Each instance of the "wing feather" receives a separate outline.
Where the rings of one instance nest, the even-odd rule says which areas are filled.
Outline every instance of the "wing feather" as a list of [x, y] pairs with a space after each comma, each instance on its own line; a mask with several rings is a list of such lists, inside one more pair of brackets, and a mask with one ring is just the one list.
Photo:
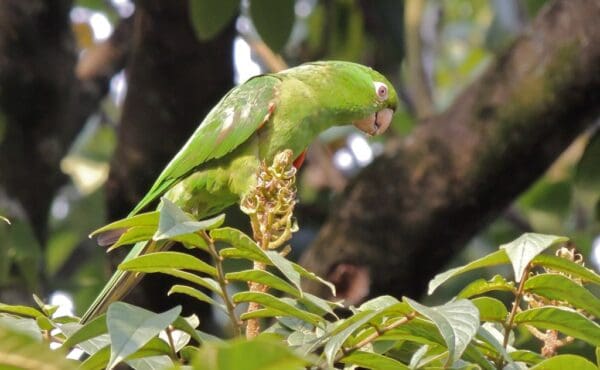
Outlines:
[[272, 75], [261, 75], [253, 78], [233, 89], [212, 109], [187, 142], [163, 170], [149, 191], [130, 214], [130, 216], [138, 212], [156, 199], [199, 166], [213, 159], [220, 158], [232, 151], [246, 140], [266, 122], [276, 101], [280, 79]]

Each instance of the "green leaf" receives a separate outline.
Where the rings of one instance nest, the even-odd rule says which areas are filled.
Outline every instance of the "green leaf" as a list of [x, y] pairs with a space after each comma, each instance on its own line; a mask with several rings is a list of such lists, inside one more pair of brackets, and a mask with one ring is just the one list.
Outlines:
[[[508, 354], [505, 348], [500, 342], [503, 338], [503, 334], [502, 334], [490, 323], [484, 323], [479, 329], [477, 333], [477, 338], [487, 345], [491, 347], [496, 353], [501, 355], [508, 364], [512, 366], [514, 362], [512, 358]], [[488, 355], [489, 358], [493, 356]]]
[[286, 317], [286, 313], [282, 311], [276, 309], [270, 308], [263, 308], [249, 312], [245, 312], [240, 315], [240, 320], [247, 320], [255, 318], [265, 318], [282, 317]]
[[530, 368], [530, 370], [569, 370], [573, 369], [580, 370], [599, 370], [595, 365], [584, 358], [580, 356], [568, 354], [563, 355], [559, 355], [545, 360]]
[[251, 0], [249, 10], [252, 21], [258, 33], [264, 42], [275, 52], [280, 52], [285, 45], [291, 33], [295, 19], [295, 0]]
[[585, 150], [580, 159], [577, 165], [575, 175], [575, 184], [583, 189], [598, 193], [600, 188], [600, 161], [597, 159], [600, 158], [600, 130], [597, 130], [589, 140]]
[[317, 340], [317, 335], [311, 331], [307, 330], [305, 331], [293, 331], [287, 338], [287, 343], [291, 346], [299, 347], [301, 346], [310, 345]]
[[114, 302], [108, 309], [106, 317], [108, 330], [111, 340], [111, 354], [109, 363], [107, 368], [112, 368], [117, 364], [135, 352], [151, 340], [155, 336], [169, 325], [174, 322], [181, 312], [181, 307], [179, 306], [160, 314], [156, 314], [150, 311], [121, 302]]
[[542, 266], [553, 271], [565, 273], [573, 277], [581, 279], [585, 282], [589, 282], [600, 285], [600, 276], [593, 271], [581, 265], [560, 257], [552, 255], [543, 254], [538, 256], [531, 262], [535, 266]]
[[345, 364], [351, 364], [359, 366], [362, 368], [378, 370], [402, 370], [404, 369], [409, 370], [409, 367], [402, 363], [389, 357], [374, 353], [361, 351], [356, 351], [347, 356], [342, 358], [340, 361]]
[[215, 217], [201, 221], [197, 221], [188, 214], [184, 212], [173, 203], [164, 197], [162, 197], [161, 200], [159, 224], [155, 234], [153, 240], [171, 239], [183, 235], [198, 232], [196, 231], [208, 230], [219, 227], [224, 221], [225, 217], [224, 213]]
[[63, 348], [70, 348], [76, 345], [85, 341], [96, 337], [107, 332], [106, 318], [106, 314], [102, 314], [91, 321], [82, 326], [75, 332], [68, 336], [67, 340], [63, 344]]
[[530, 365], [534, 365], [546, 359], [538, 353], [527, 350], [515, 350], [510, 353], [510, 357], [511, 357], [513, 361], [522, 362]]
[[79, 323], [80, 319], [74, 316], [67, 316], [69, 315], [65, 316], [54, 317], [52, 320], [55, 324], [60, 324], [75, 323]]
[[218, 337], [199, 330], [196, 330], [197, 335], [201, 338], [202, 343], [211, 342], [215, 342], [219, 343], [224, 341], [222, 339]]
[[43, 338], [39, 327], [36, 319], [21, 317], [8, 316], [0, 315], [0, 326], [12, 331], [18, 332], [29, 336], [37, 341], [41, 342]]
[[[438, 347], [447, 348], [447, 344], [437, 328], [431, 321], [417, 317], [398, 327], [387, 332], [379, 338], [380, 340], [395, 341], [412, 341], [421, 344], [429, 344]], [[478, 349], [470, 343], [465, 350], [463, 356], [465, 360], [475, 363], [485, 370], [494, 370], [494, 368]]]
[[302, 297], [297, 300], [305, 306], [310, 310], [320, 315], [325, 315], [323, 314], [328, 313], [337, 318], [337, 316], [334, 311], [332, 307], [343, 307], [342, 303], [337, 303], [325, 300], [317, 296], [304, 292]]
[[9, 219], [3, 216], [0, 216], [0, 220], [5, 222], [10, 225], [11, 223]]
[[267, 263], [268, 260], [265, 256], [263, 261], [261, 257], [257, 258], [257, 255], [252, 252], [245, 250], [234, 248], [224, 248], [219, 250], [219, 255], [224, 259], [239, 259], [253, 261], [257, 261]]
[[203, 272], [213, 276], [217, 275], [216, 269], [198, 258], [186, 253], [165, 251], [167, 252], [160, 252], [150, 253], [139, 256], [120, 264], [118, 268], [122, 270], [149, 273], [162, 272], [167, 273], [174, 269], [179, 269]]
[[41, 309], [44, 314], [44, 315], [49, 317], [53, 315], [57, 310], [60, 307], [56, 305], [45, 304], [41, 298], [40, 298], [35, 294], [33, 294], [33, 298], [36, 303], [40, 309]]
[[569, 210], [571, 199], [572, 185], [567, 181], [550, 181], [544, 178], [531, 187], [519, 200], [519, 204], [524, 207], [526, 211], [533, 210], [546, 213], [555, 214], [564, 218]]
[[296, 370], [303, 369], [310, 363], [306, 360], [301, 358], [290, 350], [291, 349], [280, 341], [262, 336], [250, 341], [240, 340], [216, 343], [214, 342], [204, 344], [200, 349], [192, 362], [194, 370]]
[[109, 252], [121, 246], [126, 245], [133, 244], [144, 241], [151, 240], [156, 228], [155, 226], [135, 226], [130, 228], [120, 236], [118, 240], [114, 244], [110, 246], [107, 250]]
[[303, 320], [316, 326], [317, 326], [324, 320], [319, 316], [302, 310], [287, 303], [282, 300], [267, 293], [257, 292], [241, 292], [233, 295], [232, 299], [236, 304], [242, 302], [255, 302], [264, 306], [264, 307], [276, 309], [290, 316]]
[[170, 357], [166, 355], [162, 355], [158, 356], [144, 357], [142, 358], [128, 359], [124, 362], [135, 370], [155, 370], [172, 369], [174, 368], [174, 364]]
[[[423, 318], [417, 317], [383, 334], [379, 339], [383, 341], [411, 341], [420, 344], [428, 344], [440, 348], [447, 348], [444, 338], [440, 335], [439, 331], [433, 323]], [[463, 358], [479, 365], [482, 369], [489, 370], [493, 370], [494, 368], [478, 349], [471, 344], [469, 344], [464, 352]]]
[[200, 343], [204, 340], [200, 336], [195, 329], [199, 325], [199, 320], [196, 315], [192, 315], [186, 318], [180, 316], [174, 321], [172, 325], [175, 329], [180, 330], [188, 334], [193, 339], [199, 343]]
[[593, 294], [586, 289], [565, 276], [557, 274], [541, 274], [529, 278], [525, 283], [524, 287], [525, 291], [539, 295], [552, 300], [566, 301], [573, 306], [584, 310], [596, 317], [600, 317], [600, 299], [596, 298]]
[[358, 308], [359, 311], [373, 310], [380, 311], [400, 303], [398, 299], [392, 296], [384, 295], [385, 296], [380, 296], [369, 300], [360, 305]]
[[293, 284], [294, 284], [300, 293], [301, 295], [301, 281], [300, 274], [295, 269], [292, 263], [278, 253], [274, 251], [266, 251], [265, 253], [269, 259], [272, 265], [273, 265]]
[[568, 238], [560, 236], [531, 233], [525, 233], [515, 240], [509, 243], [500, 246], [500, 249], [505, 251], [511, 262], [515, 275], [515, 281], [519, 282], [527, 266], [535, 257], [548, 248], [556, 244], [568, 241]]
[[445, 342], [444, 339], [431, 321], [418, 317], [409, 321], [405, 324], [386, 332], [381, 338], [382, 340], [399, 341], [410, 340], [422, 344], [440, 345], [445, 346]]
[[44, 316], [40, 316], [36, 318], [36, 322], [40, 329], [43, 330], [51, 330], [55, 328], [54, 324], [48, 317]]
[[227, 308], [223, 305], [218, 303], [210, 297], [201, 291], [187, 286], [181, 285], [173, 285], [167, 294], [171, 295], [175, 293], [184, 294], [206, 303], [208, 303], [222, 310], [227, 314]]
[[[153, 271], [145, 271], [148, 272], [157, 272], [165, 274], [179, 278], [196, 284], [206, 288], [221, 296], [224, 295], [223, 294], [219, 285], [218, 282], [211, 278], [203, 277], [197, 275], [192, 273], [174, 268], [161, 267], [159, 270]], [[130, 269], [128, 268], [129, 271], [141, 271], [136, 268]]]
[[[77, 347], [89, 354], [93, 354], [110, 344], [110, 338], [106, 328], [106, 332], [98, 336], [92, 337], [88, 339], [77, 344]], [[82, 325], [78, 323], [71, 323], [60, 324], [60, 331], [67, 337], [74, 335], [77, 331], [81, 329]], [[90, 336], [94, 333], [90, 334]]]
[[403, 299], [420, 314], [428, 318], [435, 324], [446, 343], [449, 352], [447, 364], [452, 364], [456, 360], [460, 358], [479, 328], [479, 313], [474, 304], [467, 300], [459, 300], [435, 307], [428, 307], [420, 304], [408, 298]]
[[179, 353], [181, 358], [187, 363], [191, 363], [192, 359], [196, 356], [199, 355], [199, 351], [200, 351], [199, 347], [193, 346], [185, 346]]
[[211, 278], [202, 277], [188, 272], [176, 269], [164, 269], [159, 272], [169, 275], [191, 282], [208, 289], [222, 297], [223, 295], [220, 287], [218, 282]]
[[289, 281], [293, 283], [301, 293], [300, 281], [300, 277], [302, 277], [320, 282], [330, 288], [334, 296], [335, 294], [335, 289], [334, 285], [317, 276], [313, 273], [309, 272], [301, 266], [287, 260], [274, 251], [265, 252], [250, 238], [240, 231], [229, 227], [211, 230], [210, 235], [213, 240], [226, 243], [234, 247], [221, 249], [219, 253], [223, 258], [242, 258], [265, 263], [273, 265], [279, 269]]
[[245, 270], [243, 271], [227, 273], [225, 278], [230, 281], [256, 282], [288, 294], [299, 299], [302, 295], [299, 290], [292, 286], [290, 284], [276, 276], [266, 271], [256, 270]]
[[479, 312], [481, 321], [487, 321], [504, 322], [508, 316], [508, 312], [504, 304], [499, 300], [494, 298], [488, 297], [481, 297], [473, 299], [471, 302], [478, 308]]
[[[429, 345], [422, 345], [419, 349], [415, 351], [411, 357], [409, 364], [409, 368], [412, 369], [417, 369], [422, 366], [426, 364], [422, 363], [423, 362], [422, 361], [424, 357], [427, 353], [429, 349]], [[427, 361], [423, 361], [424, 362], [428, 362]]]
[[171, 355], [171, 349], [167, 343], [163, 340], [158, 337], [153, 337], [139, 349], [126, 358], [126, 360], [137, 359], [145, 357], [167, 355]]
[[429, 282], [428, 293], [430, 295], [441, 285], [450, 279], [466, 272], [480, 268], [509, 263], [510, 261], [504, 250], [500, 250], [469, 263], [463, 266], [454, 268], [437, 275]]
[[107, 345], [94, 353], [89, 357], [79, 366], [78, 370], [101, 370], [106, 368], [111, 355], [110, 347], [111, 346]]
[[113, 222], [98, 229], [92, 232], [88, 237], [93, 237], [106, 231], [120, 229], [145, 226], [148, 227], [157, 227], [159, 219], [159, 211], [153, 211], [151, 212], [143, 213], [130, 217]]
[[291, 264], [295, 267], [294, 268], [300, 275], [303, 278], [315, 281], [320, 283], [328, 287], [331, 293], [334, 298], [336, 295], [336, 289], [334, 284], [320, 277], [314, 273], [307, 270], [305, 268], [298, 264], [294, 263]]
[[191, 234], [186, 234], [175, 236], [169, 239], [171, 240], [182, 243], [185, 247], [189, 249], [198, 248], [206, 251], [210, 250], [207, 241], [202, 237], [196, 233], [189, 233]]
[[32, 307], [27, 306], [15, 305], [9, 305], [0, 303], [0, 312], [4, 312], [24, 317], [36, 318], [40, 316], [45, 316], [42, 312]]
[[231, 20], [236, 13], [239, 7], [239, 0], [190, 0], [190, 19], [197, 38], [202, 41], [209, 40], [218, 34]]
[[580, 313], [571, 309], [560, 307], [550, 307], [546, 306], [527, 310], [516, 314], [513, 322], [518, 325], [527, 324], [544, 329], [552, 329], [560, 331], [565, 334], [585, 341], [595, 346], [600, 346], [600, 326]]
[[457, 298], [469, 298], [473, 296], [483, 294], [492, 291], [515, 291], [514, 283], [506, 281], [506, 279], [500, 275], [496, 275], [488, 281], [484, 279], [478, 279], [472, 282], [465, 287], [457, 296]]
[[341, 322], [338, 321], [339, 325], [328, 335], [332, 337], [326, 343], [323, 351], [326, 357], [328, 365], [332, 368], [337, 354], [347, 340], [354, 332], [367, 323], [375, 316], [379, 313], [376, 311], [362, 311]]
[[36, 340], [28, 335], [15, 331], [0, 326], [0, 368], [10, 370], [15, 369], [27, 369], [62, 370], [77, 369], [77, 362], [66, 360], [66, 354], [60, 350], [51, 350], [47, 344]]
[[[215, 229], [210, 231], [210, 235], [213, 240], [226, 243], [243, 253], [240, 254], [241, 258], [267, 263], [270, 261], [263, 250], [249, 237], [240, 231], [229, 227]], [[220, 255], [224, 257], [236, 257], [234, 254], [227, 256], [227, 248], [220, 251]]]

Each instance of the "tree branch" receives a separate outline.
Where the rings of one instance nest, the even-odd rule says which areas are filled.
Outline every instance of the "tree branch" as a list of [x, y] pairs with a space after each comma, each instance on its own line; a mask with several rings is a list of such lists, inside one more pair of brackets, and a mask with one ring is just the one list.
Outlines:
[[[322, 276], [328, 276], [339, 265], [348, 263], [368, 267], [371, 271], [370, 295], [388, 294], [417, 296], [423, 292], [426, 282], [476, 233], [500, 214], [514, 199], [540, 176], [558, 156], [600, 113], [600, 28], [597, 23], [600, 18], [600, 5], [597, 1], [577, 0], [559, 0], [551, 3], [542, 10], [530, 29], [496, 60], [479, 79], [460, 95], [446, 112], [423, 123], [406, 140], [391, 142], [384, 154], [362, 173], [347, 189], [311, 248], [303, 258], [304, 265]], [[324, 294], [317, 286], [308, 286], [312, 290]]]

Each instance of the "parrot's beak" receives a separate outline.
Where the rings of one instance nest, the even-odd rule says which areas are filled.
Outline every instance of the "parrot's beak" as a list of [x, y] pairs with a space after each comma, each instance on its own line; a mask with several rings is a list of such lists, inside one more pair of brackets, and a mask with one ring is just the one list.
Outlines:
[[353, 122], [354, 126], [356, 127], [368, 135], [375, 136], [384, 133], [388, 128], [391, 122], [394, 111], [388, 107], [383, 109], [364, 118]]

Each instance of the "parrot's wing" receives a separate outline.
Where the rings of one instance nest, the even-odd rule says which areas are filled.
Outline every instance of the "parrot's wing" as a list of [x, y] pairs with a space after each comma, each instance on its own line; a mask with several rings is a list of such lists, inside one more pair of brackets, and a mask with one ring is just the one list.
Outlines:
[[263, 75], [252, 78], [241, 85], [231, 90], [209, 113], [187, 142], [162, 172], [150, 190], [129, 215], [135, 214], [157, 198], [200, 165], [210, 160], [219, 158], [232, 151], [246, 140], [268, 120], [275, 107], [280, 79], [272, 75]]

